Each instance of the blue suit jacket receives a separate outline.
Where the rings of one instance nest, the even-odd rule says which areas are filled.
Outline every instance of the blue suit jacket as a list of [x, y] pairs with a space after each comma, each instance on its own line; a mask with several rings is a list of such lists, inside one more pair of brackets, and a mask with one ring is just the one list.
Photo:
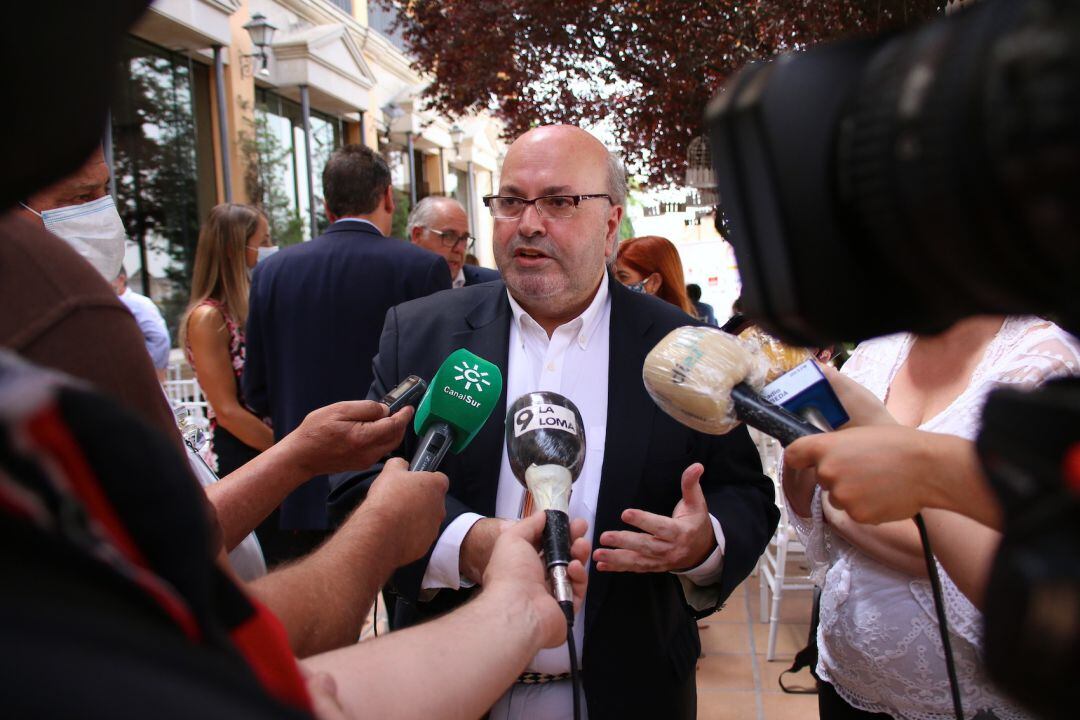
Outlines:
[[[323, 235], [311, 241], [283, 249], [257, 266], [252, 283], [246, 338], [246, 361], [242, 385], [245, 400], [257, 414], [271, 416], [277, 440], [294, 430], [309, 412], [337, 401], [364, 398], [372, 382], [372, 365], [388, 308], [450, 287], [449, 269], [442, 257], [395, 238], [382, 237], [371, 224], [345, 220], [332, 224]], [[292, 529], [324, 529], [327, 525], [327, 477], [319, 475], [292, 493], [282, 504], [281, 527]]]
[[462, 266], [466, 287], [502, 278], [497, 270], [467, 264]]

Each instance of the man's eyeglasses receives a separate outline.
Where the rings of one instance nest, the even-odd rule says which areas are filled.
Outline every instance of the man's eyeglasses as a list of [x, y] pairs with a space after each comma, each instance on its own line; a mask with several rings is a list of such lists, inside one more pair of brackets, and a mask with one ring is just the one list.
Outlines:
[[456, 246], [460, 243], [464, 243], [467, 249], [472, 247], [473, 243], [473, 239], [467, 232], [460, 235], [453, 231], [441, 231], [430, 228], [425, 228], [430, 232], [440, 237], [442, 245], [447, 248], [452, 248]]
[[495, 219], [517, 219], [522, 216], [527, 206], [534, 204], [539, 215], [548, 218], [570, 218], [575, 214], [581, 201], [591, 199], [607, 199], [609, 203], [613, 201], [609, 194], [584, 194], [582, 195], [552, 195], [529, 199], [512, 196], [489, 195], [483, 197], [483, 201]]

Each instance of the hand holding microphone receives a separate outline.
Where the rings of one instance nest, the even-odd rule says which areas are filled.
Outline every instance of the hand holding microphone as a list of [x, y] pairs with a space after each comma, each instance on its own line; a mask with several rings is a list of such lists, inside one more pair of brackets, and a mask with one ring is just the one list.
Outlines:
[[[508, 597], [504, 606], [517, 608], [522, 603], [522, 620], [535, 627], [538, 638], [538, 649], [556, 647], [567, 640], [566, 614], [552, 596], [544, 565], [539, 561], [537, 553], [543, 546], [543, 533], [546, 526], [545, 513], [535, 513], [506, 527], [496, 539], [490, 560], [483, 574], [483, 592]], [[589, 555], [589, 542], [584, 536], [588, 526], [584, 519], [575, 519], [570, 524], [571, 560], [567, 567], [567, 574], [572, 587], [575, 613], [580, 607], [586, 592], [587, 576], [584, 565]]]
[[567, 621], [573, 623], [573, 592], [566, 570], [570, 560], [570, 538], [569, 505], [572, 484], [581, 472], [585, 459], [585, 437], [581, 415], [572, 402], [563, 396], [552, 392], [533, 392], [518, 398], [508, 408], [506, 424], [507, 453], [511, 470], [533, 499], [536, 509], [543, 510], [547, 520], [543, 533], [543, 545], [545, 560], [554, 595], [567, 614]]

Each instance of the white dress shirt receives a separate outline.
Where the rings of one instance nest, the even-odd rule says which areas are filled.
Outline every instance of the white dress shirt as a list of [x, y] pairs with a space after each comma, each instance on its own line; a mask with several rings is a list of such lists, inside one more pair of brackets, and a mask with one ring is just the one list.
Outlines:
[[343, 217], [334, 222], [347, 222], [364, 223], [372, 227], [380, 236], [384, 236], [381, 230], [372, 222], [364, 218], [350, 217]]
[[[508, 293], [513, 316], [510, 328], [506, 386], [508, 403], [529, 392], [550, 391], [562, 394], [577, 406], [585, 426], [586, 460], [572, 491], [569, 507], [571, 519], [582, 518], [588, 523], [586, 537], [592, 539], [603, 464], [607, 425], [609, 346], [611, 306], [606, 273], [592, 302], [580, 316], [556, 328], [551, 337]], [[537, 685], [514, 685], [492, 709], [492, 718], [569, 718], [572, 714], [572, 690], [568, 681]], [[467, 533], [482, 516], [466, 512], [450, 523], [437, 541], [422, 582], [422, 589], [459, 588], [473, 585], [459, 573], [460, 546]], [[496, 500], [496, 518], [518, 519], [525, 491], [511, 471], [504, 444]], [[529, 671], [551, 674], [567, 673], [570, 669], [566, 643], [556, 648], [541, 650], [528, 666]], [[705, 586], [719, 578], [724, 542], [717, 520], [712, 519], [719, 547], [703, 564], [683, 574], [692, 581]], [[575, 618], [574, 631], [579, 660], [584, 646], [584, 603]], [[591, 559], [585, 568], [591, 571]]]
[[463, 270], [463, 268], [459, 268], [457, 275], [453, 278], [452, 283], [452, 288], [456, 289], [464, 287], [466, 282], [465, 276]]
[[160, 310], [150, 298], [126, 288], [124, 293], [120, 294], [119, 298], [133, 315], [143, 336], [146, 347], [155, 367], [161, 371], [168, 367], [171, 342], [167, 326]]

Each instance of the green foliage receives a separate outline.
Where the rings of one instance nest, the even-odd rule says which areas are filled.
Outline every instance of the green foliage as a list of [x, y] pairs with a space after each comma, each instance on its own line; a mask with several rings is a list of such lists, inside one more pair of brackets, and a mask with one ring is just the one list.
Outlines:
[[394, 196], [395, 208], [392, 220], [391, 236], [407, 240], [406, 233], [406, 228], [408, 215], [411, 209], [409, 193], [403, 191], [396, 188], [393, 191]]
[[619, 241], [625, 240], [636, 236], [632, 221], [629, 215], [624, 214], [619, 229]]
[[[198, 236], [199, 221], [197, 212], [195, 129], [190, 68], [178, 57], [131, 40], [125, 47], [124, 61], [118, 69], [119, 86], [113, 109], [113, 156], [118, 208], [130, 239], [152, 252], [163, 253], [169, 258], [165, 271], [165, 287], [156, 293], [172, 337], [176, 337], [177, 324], [190, 295], [190, 282]], [[149, 295], [151, 288], [142, 288]]]
[[[239, 133], [239, 145], [245, 160], [244, 174], [246, 191], [254, 204], [262, 209], [267, 216], [273, 241], [280, 246], [287, 246], [301, 242], [303, 238], [303, 221], [286, 190], [291, 168], [291, 148], [286, 147], [272, 130], [268, 113], [255, 109], [254, 120], [246, 119], [246, 128]], [[239, 100], [240, 107], [246, 110], [250, 105], [243, 100]]]

